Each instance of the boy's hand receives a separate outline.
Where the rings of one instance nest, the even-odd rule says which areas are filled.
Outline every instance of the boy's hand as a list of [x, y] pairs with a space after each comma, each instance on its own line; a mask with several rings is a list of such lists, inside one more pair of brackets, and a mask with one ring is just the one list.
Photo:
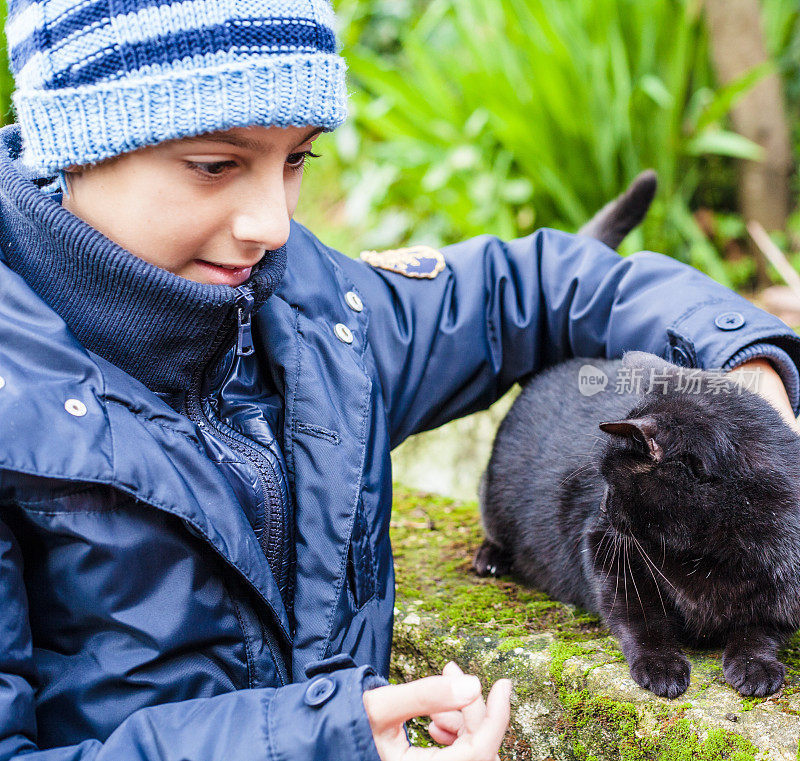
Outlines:
[[[497, 761], [497, 754], [509, 722], [511, 681], [504, 679], [498, 680], [492, 688], [486, 701], [482, 699], [480, 683], [476, 677], [463, 674], [456, 664], [448, 663], [441, 676], [428, 677], [405, 684], [380, 687], [363, 693], [363, 700], [373, 733], [375, 744], [382, 761]], [[431, 737], [447, 748], [421, 748], [409, 745], [403, 727], [403, 722], [419, 716], [430, 716], [433, 720], [430, 726]]]
[[[747, 387], [763, 396], [780, 412], [790, 427], [800, 436], [800, 424], [796, 418], [781, 378], [770, 362], [764, 359], [753, 359], [732, 370], [727, 374], [734, 375], [740, 371], [751, 374], [754, 372], [758, 373], [756, 383], [752, 386], [748, 384]], [[747, 376], [743, 380], [747, 380]]]

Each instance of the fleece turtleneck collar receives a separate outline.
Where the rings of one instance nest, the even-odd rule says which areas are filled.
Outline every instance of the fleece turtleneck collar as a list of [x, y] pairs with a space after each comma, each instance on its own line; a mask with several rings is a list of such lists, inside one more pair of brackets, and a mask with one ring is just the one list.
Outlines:
[[236, 336], [237, 304], [243, 304], [243, 290], [252, 294], [252, 309], [257, 309], [276, 289], [286, 269], [286, 247], [267, 253], [243, 287], [201, 284], [168, 272], [133, 255], [60, 205], [54, 194], [43, 193], [18, 160], [23, 148], [16, 124], [0, 129], [0, 255], [64, 320], [81, 344], [138, 379], [155, 392], [187, 391], [194, 374], [206, 364], [220, 343], [230, 345]]

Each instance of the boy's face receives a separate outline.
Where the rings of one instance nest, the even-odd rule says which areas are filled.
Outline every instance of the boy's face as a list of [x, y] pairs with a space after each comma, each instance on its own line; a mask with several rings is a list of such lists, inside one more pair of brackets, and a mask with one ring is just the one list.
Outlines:
[[[69, 193], [63, 204], [65, 208], [140, 258], [184, 278], [203, 283], [241, 285], [265, 252], [279, 248], [289, 239], [289, 225], [298, 201], [305, 157], [320, 130], [309, 127], [264, 127], [254, 126], [170, 141], [142, 148], [90, 167], [71, 168], [68, 174]], [[231, 271], [215, 265], [240, 268]]]

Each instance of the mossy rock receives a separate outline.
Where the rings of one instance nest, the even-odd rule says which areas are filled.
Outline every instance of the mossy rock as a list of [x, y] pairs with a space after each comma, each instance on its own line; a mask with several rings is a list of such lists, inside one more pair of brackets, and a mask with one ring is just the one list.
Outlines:
[[[723, 681], [719, 651], [688, 652], [692, 665], [691, 685], [685, 694], [671, 702], [634, 685], [617, 644], [595, 615], [554, 601], [542, 593], [516, 584], [512, 579], [480, 579], [471, 570], [472, 559], [483, 538], [477, 504], [412, 492], [396, 485], [392, 529], [397, 584], [397, 600], [391, 677], [402, 682], [440, 672], [449, 659], [482, 678], [486, 687], [502, 676], [514, 681], [511, 727], [501, 750], [501, 758], [540, 761], [719, 761], [799, 760], [800, 714], [800, 637], [796, 636], [782, 655], [789, 669], [783, 691], [767, 699], [743, 698]], [[410, 724], [409, 733], [418, 744], [431, 744], [423, 720]]]

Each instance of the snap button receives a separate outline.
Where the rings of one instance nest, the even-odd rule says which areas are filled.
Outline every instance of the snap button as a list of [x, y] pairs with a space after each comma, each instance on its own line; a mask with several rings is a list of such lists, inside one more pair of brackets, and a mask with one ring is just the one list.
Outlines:
[[68, 399], [65, 403], [64, 407], [69, 414], [77, 417], [81, 417], [85, 415], [87, 411], [86, 405], [78, 399]]
[[353, 343], [354, 337], [352, 331], [345, 325], [341, 323], [337, 323], [334, 328], [335, 335], [344, 343], [349, 344]]
[[2, 389], [5, 385], [5, 380], [1, 375], [0, 377], [0, 389]]
[[308, 705], [314, 707], [320, 706], [329, 700], [335, 692], [337, 686], [335, 682], [329, 678], [325, 677], [320, 677], [312, 682], [305, 691], [304, 702]]
[[732, 311], [719, 314], [715, 320], [715, 325], [722, 330], [735, 330], [741, 328], [745, 323], [745, 317], [739, 312]]
[[348, 305], [353, 311], [357, 312], [361, 312], [363, 309], [363, 303], [358, 294], [353, 291], [348, 291], [345, 295], [345, 300]]

